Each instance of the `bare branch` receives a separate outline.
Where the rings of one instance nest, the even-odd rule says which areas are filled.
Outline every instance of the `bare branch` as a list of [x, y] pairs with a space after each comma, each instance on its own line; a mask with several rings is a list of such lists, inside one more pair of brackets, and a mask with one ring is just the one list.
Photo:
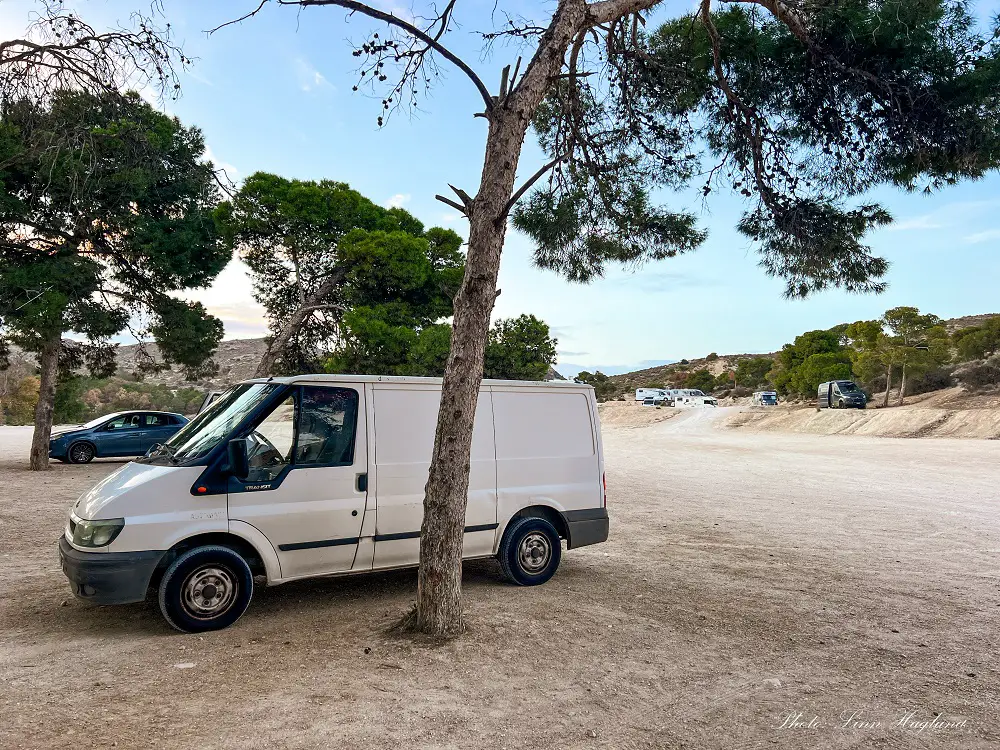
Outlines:
[[545, 164], [530, 177], [513, 193], [504, 210], [503, 217], [505, 218], [520, 199], [532, 186], [539, 179], [555, 166], [569, 156], [568, 152], [552, 160]]
[[483, 82], [470, 66], [438, 41], [446, 28], [455, 0], [452, 0], [439, 18], [441, 25], [439, 32], [433, 37], [413, 24], [392, 14], [355, 0], [278, 0], [279, 5], [294, 5], [302, 7], [319, 6], [334, 6], [384, 22], [403, 31], [415, 39], [425, 44], [427, 48], [436, 52], [460, 69], [473, 83], [479, 91], [486, 105], [487, 112], [492, 111], [494, 104], [494, 99]]
[[462, 215], [468, 216], [467, 209], [461, 204], [439, 194], [434, 197], [439, 201], [454, 208], [462, 213]]
[[114, 91], [153, 84], [164, 95], [176, 96], [180, 88], [174, 68], [175, 61], [184, 66], [191, 62], [171, 39], [170, 25], [160, 28], [153, 17], [133, 13], [129, 27], [117, 26], [101, 33], [72, 12], [66, 11], [58, 0], [43, 0], [41, 9], [22, 37], [0, 42], [0, 98], [7, 100], [25, 98], [44, 102], [55, 90], [63, 88], [87, 89], [93, 91]]

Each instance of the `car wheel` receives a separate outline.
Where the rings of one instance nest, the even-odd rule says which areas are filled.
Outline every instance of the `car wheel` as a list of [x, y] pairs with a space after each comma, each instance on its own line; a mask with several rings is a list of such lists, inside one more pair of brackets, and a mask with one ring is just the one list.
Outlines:
[[67, 458], [69, 463], [78, 464], [84, 464], [92, 461], [96, 453], [94, 446], [86, 442], [78, 442], [71, 445], [67, 452]]
[[837, 404], [837, 408], [839, 409], [843, 409], [844, 407], [844, 401], [842, 400], [838, 400]]
[[181, 554], [168, 568], [159, 585], [159, 603], [162, 614], [170, 625], [181, 632], [191, 633], [222, 629], [236, 622], [248, 608], [253, 592], [253, 578], [251, 569], [243, 557], [228, 547], [211, 545], [198, 547]]
[[546, 582], [553, 576], [561, 561], [561, 545], [558, 533], [551, 523], [545, 519], [536, 517], [526, 517], [511, 520], [501, 542], [498, 557], [504, 576], [510, 581], [519, 585], [528, 586], [538, 585]]

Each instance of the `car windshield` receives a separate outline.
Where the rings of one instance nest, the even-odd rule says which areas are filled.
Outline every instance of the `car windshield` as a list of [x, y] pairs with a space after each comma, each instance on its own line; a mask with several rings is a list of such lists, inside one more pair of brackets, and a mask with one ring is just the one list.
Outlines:
[[208, 454], [222, 441], [230, 435], [232, 431], [242, 420], [281, 386], [277, 384], [253, 383], [238, 385], [226, 392], [175, 434], [164, 444], [166, 452], [178, 463], [195, 460]]
[[852, 382], [841, 382], [837, 384], [839, 388], [842, 393], [847, 393], [856, 392], [859, 390], [856, 385]]
[[705, 394], [700, 390], [690, 390], [688, 395], [695, 396], [704, 396]]
[[761, 398], [763, 401], [772, 402], [777, 402], [777, 397], [773, 394], [763, 394]]
[[112, 419], [116, 416], [120, 415], [120, 413], [113, 413], [111, 414], [107, 414], [96, 418], [82, 425], [81, 427], [87, 429], [92, 429], [102, 424], [107, 421]]

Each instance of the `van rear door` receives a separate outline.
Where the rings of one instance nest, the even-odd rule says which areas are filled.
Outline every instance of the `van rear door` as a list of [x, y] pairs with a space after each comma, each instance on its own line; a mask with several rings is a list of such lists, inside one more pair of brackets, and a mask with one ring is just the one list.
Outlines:
[[262, 418], [247, 436], [251, 470], [246, 481], [229, 477], [229, 519], [247, 522], [262, 532], [276, 549], [283, 579], [351, 570], [354, 563], [366, 507], [368, 451], [365, 393], [363, 387], [338, 384], [334, 386], [311, 384], [296, 385], [268, 415]]

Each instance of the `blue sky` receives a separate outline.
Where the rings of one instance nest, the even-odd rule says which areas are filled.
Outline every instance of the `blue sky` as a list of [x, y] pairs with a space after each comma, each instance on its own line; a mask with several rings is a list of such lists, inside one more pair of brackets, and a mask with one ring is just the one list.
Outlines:
[[[633, 270], [611, 269], [606, 278], [585, 286], [574, 285], [532, 267], [529, 240], [510, 231], [502, 261], [496, 317], [532, 312], [550, 324], [559, 340], [559, 362], [590, 366], [625, 367], [706, 354], [773, 351], [802, 331], [880, 315], [887, 308], [907, 303], [944, 317], [1000, 311], [1000, 175], [928, 196], [885, 191], [877, 196], [895, 215], [897, 224], [870, 237], [873, 247], [892, 262], [888, 292], [875, 298], [830, 291], [800, 302], [782, 299], [783, 282], [764, 276], [752, 245], [734, 230], [743, 204], [723, 195], [704, 206], [697, 195], [675, 199], [672, 207], [698, 210], [711, 236], [697, 252]], [[380, 100], [350, 91], [356, 79], [348, 40], [362, 38], [368, 22], [357, 18], [346, 24], [343, 10], [267, 8], [258, 17], [208, 36], [204, 31], [254, 8], [256, 0], [216, 2], [173, 0], [166, 3], [170, 22], [196, 64], [182, 77], [183, 97], [165, 104], [166, 110], [204, 131], [211, 158], [238, 180], [259, 169], [301, 179], [328, 178], [347, 182], [376, 202], [403, 206], [427, 224], [451, 227], [464, 236], [468, 226], [455, 212], [432, 198], [451, 183], [474, 192], [478, 183], [486, 121], [476, 117], [478, 94], [462, 74], [446, 68], [419, 112], [396, 114], [382, 130], [376, 126]], [[224, 320], [228, 338], [262, 335], [266, 329], [240, 263], [232, 263], [211, 288], [193, 294]], [[476, 32], [491, 29], [494, 0], [465, 0], [459, 3], [456, 17], [462, 27], [450, 36], [450, 46], [468, 60], [492, 89], [498, 85], [500, 67], [516, 58], [516, 50], [502, 48], [484, 60]], [[127, 18], [130, 4], [113, 0], [78, 0], [73, 4], [86, 19]], [[33, 3], [29, 0], [0, 0], [0, 33], [19, 32]], [[520, 169], [527, 176], [542, 162], [530, 133]], [[541, 16], [536, 2], [499, 2], [512, 15]], [[410, 0], [381, 0], [381, 8], [405, 12]], [[977, 3], [984, 16], [1000, 10], [1000, 0]], [[667, 11], [690, 7], [690, 0], [680, 0]]]

